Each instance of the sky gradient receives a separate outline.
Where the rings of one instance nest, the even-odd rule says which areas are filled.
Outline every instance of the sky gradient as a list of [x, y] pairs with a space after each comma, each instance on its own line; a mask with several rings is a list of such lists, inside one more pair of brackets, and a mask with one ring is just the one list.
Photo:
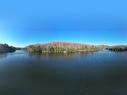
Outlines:
[[22, 1], [14, 0], [1, 0], [0, 3], [0, 43], [7, 43], [14, 46], [22, 46], [20, 47], [26, 46], [30, 44], [40, 43], [44, 43], [58, 41], [74, 42], [90, 44], [106, 44], [110, 45], [123, 44], [127, 44], [127, 5], [126, 7], [127, 1], [125, 0], [72, 0], [20, 0]]

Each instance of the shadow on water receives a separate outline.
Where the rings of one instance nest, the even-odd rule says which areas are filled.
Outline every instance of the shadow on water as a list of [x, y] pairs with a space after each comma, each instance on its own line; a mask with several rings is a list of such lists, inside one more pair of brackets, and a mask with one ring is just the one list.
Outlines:
[[0, 54], [0, 59], [8, 57], [7, 56], [7, 54]]
[[24, 51], [16, 51], [16, 52], [3, 55], [4, 54], [0, 55], [4, 57], [0, 57], [0, 95], [127, 95], [127, 63], [127, 52], [120, 52], [116, 53], [107, 51], [93, 52], [92, 53], [68, 54], [61, 55], [61, 54], [54, 55], [54, 54], [41, 55], [37, 54], [30, 54]]

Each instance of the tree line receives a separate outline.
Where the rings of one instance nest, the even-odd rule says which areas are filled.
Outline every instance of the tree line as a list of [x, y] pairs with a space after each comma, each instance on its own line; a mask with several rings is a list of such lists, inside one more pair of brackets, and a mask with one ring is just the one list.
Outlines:
[[107, 48], [107, 50], [114, 51], [127, 51], [127, 46], [126, 45], [124, 46], [114, 46]]
[[27, 51], [31, 52], [35, 53], [33, 52], [38, 53], [67, 53], [82, 52], [95, 51], [99, 50], [99, 48], [95, 46], [91, 45], [93, 46], [91, 46], [80, 44], [66, 43], [48, 43], [50, 44], [45, 44], [31, 45], [26, 48], [27, 50]]

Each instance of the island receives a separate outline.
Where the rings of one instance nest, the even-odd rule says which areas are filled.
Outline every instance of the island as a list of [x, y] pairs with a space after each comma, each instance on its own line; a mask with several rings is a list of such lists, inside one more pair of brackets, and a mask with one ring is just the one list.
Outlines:
[[17, 49], [15, 47], [11, 46], [10, 46], [7, 44], [0, 44], [0, 53], [2, 53], [13, 52]]
[[95, 45], [90, 45], [75, 43], [61, 42], [51, 42], [53, 43], [42, 44], [38, 44], [30, 45], [26, 47], [26, 50], [31, 53], [40, 53], [44, 54], [45, 53], [68, 53], [83, 52], [91, 52], [100, 50], [100, 47], [94, 46]]

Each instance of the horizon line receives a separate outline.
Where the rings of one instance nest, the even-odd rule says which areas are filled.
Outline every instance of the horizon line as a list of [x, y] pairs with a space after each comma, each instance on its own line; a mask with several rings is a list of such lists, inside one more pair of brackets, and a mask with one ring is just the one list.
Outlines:
[[30, 45], [43, 44], [57, 43], [61, 43], [59, 42], [63, 43], [67, 43], [78, 44], [91, 45], [99, 46], [100, 45], [113, 46], [123, 45], [127, 45], [127, 44], [106, 44], [108, 43], [104, 44], [99, 44], [89, 43], [85, 42], [87, 43], [83, 42], [76, 42], [72, 41], [74, 42], [70, 41], [51, 41], [49, 42], [36, 43], [32, 43], [22, 46], [18, 45], [20, 46], [11, 44], [4, 42], [6, 43], [0, 42], [0, 44], [8, 44], [10, 46], [19, 47], [23, 47], [21, 48], [26, 47]]

